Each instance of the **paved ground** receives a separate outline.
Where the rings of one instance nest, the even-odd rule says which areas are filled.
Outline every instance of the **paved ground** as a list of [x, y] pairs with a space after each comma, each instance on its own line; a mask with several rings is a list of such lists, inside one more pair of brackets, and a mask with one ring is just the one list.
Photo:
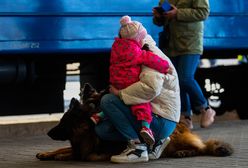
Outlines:
[[[92, 163], [86, 162], [68, 161], [64, 162], [60, 161], [40, 161], [35, 158], [36, 153], [38, 152], [56, 149], [70, 144], [67, 142], [60, 142], [52, 140], [44, 133], [56, 123], [47, 123], [12, 125], [12, 129], [21, 131], [23, 128], [25, 133], [15, 133], [10, 136], [0, 137], [0, 168], [37, 168], [41, 167], [50, 168], [75, 168], [79, 167], [92, 168], [113, 168], [119, 167], [122, 168], [152, 168], [150, 167], [159, 168], [185, 168], [189, 167], [206, 168], [248, 168], [248, 120], [235, 120], [233, 121], [218, 121], [210, 128], [206, 129], [202, 129], [196, 124], [194, 131], [201, 135], [203, 139], [214, 138], [223, 140], [233, 145], [235, 152], [231, 157], [210, 157], [206, 156], [202, 157], [196, 157], [180, 159], [175, 159], [167, 158], [145, 163], [129, 164], [114, 164], [107, 162], [96, 162]], [[10, 126], [0, 126], [1, 135], [6, 128], [10, 129]], [[33, 131], [32, 134], [33, 135], [26, 133], [31, 130], [37, 130], [37, 132]]]

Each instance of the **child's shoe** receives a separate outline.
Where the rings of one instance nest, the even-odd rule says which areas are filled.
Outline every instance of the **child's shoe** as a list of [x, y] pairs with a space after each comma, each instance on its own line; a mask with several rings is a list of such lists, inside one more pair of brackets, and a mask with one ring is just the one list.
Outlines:
[[141, 132], [140, 130], [140, 134], [141, 136], [148, 145], [153, 145], [155, 142], [154, 136], [153, 135], [152, 130], [146, 127], [142, 127]]
[[93, 114], [90, 118], [93, 122], [94, 124], [98, 124], [100, 122], [101, 118], [101, 117], [96, 114]]

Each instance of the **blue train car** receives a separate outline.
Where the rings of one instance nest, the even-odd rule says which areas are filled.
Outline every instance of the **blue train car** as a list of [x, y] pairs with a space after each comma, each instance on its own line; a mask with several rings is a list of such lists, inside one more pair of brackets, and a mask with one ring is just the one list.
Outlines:
[[[3, 110], [6, 114], [33, 113], [35, 112], [42, 113], [63, 111], [63, 91], [65, 86], [66, 70], [66, 64], [73, 62], [80, 62], [80, 69], [81, 83], [90, 82], [100, 89], [108, 84], [108, 61], [110, 49], [114, 38], [118, 35], [119, 21], [120, 17], [124, 15], [130, 15], [134, 19], [143, 23], [149, 33], [157, 40], [161, 27], [155, 26], [152, 22], [152, 7], [157, 6], [157, 2], [153, 0], [148, 0], [138, 1], [134, 3], [130, 0], [96, 0], [92, 1], [84, 0], [54, 0], [50, 1], [44, 0], [1, 0], [0, 7], [0, 87], [1, 96], [0, 101]], [[205, 57], [219, 57], [228, 58], [235, 57], [239, 54], [247, 55], [248, 45], [248, 1], [244, 0], [229, 0], [228, 3], [224, 0], [210, 0], [211, 12], [210, 16], [205, 23], [205, 34], [204, 39]], [[1, 111], [0, 115], [5, 115]]]

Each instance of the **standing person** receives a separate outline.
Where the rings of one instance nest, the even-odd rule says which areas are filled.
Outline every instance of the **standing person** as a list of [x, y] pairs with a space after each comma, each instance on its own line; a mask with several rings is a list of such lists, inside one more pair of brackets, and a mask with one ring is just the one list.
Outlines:
[[[141, 70], [141, 65], [145, 65], [158, 71], [165, 74], [169, 71], [169, 63], [165, 60], [149, 51], [143, 50], [141, 49], [142, 45], [142, 40], [146, 37], [147, 33], [146, 29], [144, 28], [142, 24], [136, 21], [132, 21], [129, 16], [123, 16], [120, 21], [121, 27], [119, 33], [119, 38], [116, 37], [111, 49], [110, 66], [110, 84], [114, 87], [118, 89], [123, 89], [138, 81]], [[149, 102], [147, 103], [136, 104], [131, 106], [132, 113], [136, 116], [137, 120], [141, 123], [142, 127], [140, 131], [141, 136], [148, 145], [154, 145], [155, 141], [152, 131], [150, 128], [150, 124], [152, 120], [151, 104]], [[105, 112], [101, 112], [92, 116], [93, 117], [93, 121], [97, 121], [96, 117], [103, 117]]]
[[[167, 0], [171, 5], [171, 9], [168, 11], [161, 14], [154, 8], [153, 11], [153, 23], [159, 26], [164, 26], [164, 32], [161, 33], [160, 40], [161, 48], [170, 58], [177, 70], [179, 78], [181, 99], [181, 112], [182, 114], [181, 121], [185, 123], [191, 129], [193, 128], [193, 124], [191, 119], [192, 115], [192, 110], [200, 111], [202, 115], [200, 123], [201, 127], [205, 128], [210, 126], [214, 122], [214, 118], [216, 113], [213, 109], [209, 107], [208, 103], [199, 85], [195, 79], [194, 76], [200, 60], [200, 57], [203, 52], [203, 30], [204, 28], [203, 21], [208, 17], [210, 9], [209, 8], [209, 0]], [[160, 0], [159, 5], [160, 7], [165, 0]]]
[[[110, 158], [112, 162], [120, 163], [143, 162], [154, 159], [158, 159], [169, 142], [170, 141], [169, 137], [175, 129], [180, 117], [180, 96], [179, 83], [177, 73], [173, 65], [169, 59], [156, 45], [155, 41], [151, 37], [150, 35], [147, 35], [142, 44], [148, 44], [150, 51], [164, 59], [167, 60], [171, 69], [171, 73], [164, 74], [142, 65], [142, 71], [139, 77], [139, 81], [131, 85], [124, 89], [119, 90], [112, 87], [110, 89], [111, 94], [104, 95], [101, 101], [101, 108], [106, 116], [107, 119], [99, 123], [95, 128], [97, 135], [104, 140], [127, 141], [128, 143], [127, 149], [123, 151], [120, 155], [115, 155]], [[155, 144], [148, 150], [146, 145], [141, 142], [139, 135], [140, 126], [128, 105], [133, 105], [141, 103], [147, 103], [151, 101], [152, 109], [152, 119], [150, 127], [154, 134]]]

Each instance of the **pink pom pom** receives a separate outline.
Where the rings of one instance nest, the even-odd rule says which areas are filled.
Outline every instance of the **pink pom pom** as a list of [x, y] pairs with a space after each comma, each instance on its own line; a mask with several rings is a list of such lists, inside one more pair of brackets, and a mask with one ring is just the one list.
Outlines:
[[123, 16], [120, 21], [121, 26], [124, 26], [131, 22], [131, 16], [130, 18], [127, 14], [126, 16]]

